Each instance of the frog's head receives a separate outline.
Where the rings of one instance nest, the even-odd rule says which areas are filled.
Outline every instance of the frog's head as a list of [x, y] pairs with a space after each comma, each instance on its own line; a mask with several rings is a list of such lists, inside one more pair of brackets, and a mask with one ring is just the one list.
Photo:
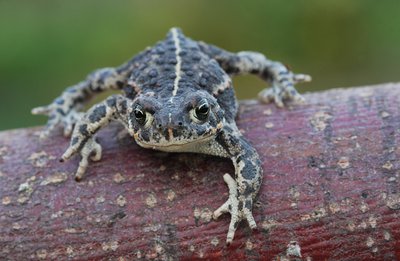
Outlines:
[[214, 97], [205, 91], [199, 90], [193, 92], [189, 92], [185, 95], [174, 96], [161, 98], [146, 94], [139, 94], [135, 99], [130, 107], [129, 120], [129, 129], [138, 144], [144, 147], [170, 151], [178, 150], [184, 145], [194, 145], [199, 142], [209, 139], [215, 136], [223, 126], [224, 122], [224, 112], [219, 105]]

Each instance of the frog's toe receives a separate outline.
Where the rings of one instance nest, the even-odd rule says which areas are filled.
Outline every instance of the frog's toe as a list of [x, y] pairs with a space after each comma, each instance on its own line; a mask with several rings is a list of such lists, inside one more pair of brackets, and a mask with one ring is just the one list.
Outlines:
[[70, 137], [73, 131], [76, 122], [80, 120], [84, 114], [85, 113], [78, 112], [74, 110], [73, 110], [63, 117], [62, 124], [63, 122], [64, 132], [64, 136], [66, 137]]
[[228, 174], [224, 174], [224, 180], [227, 184], [229, 188], [229, 197], [227, 201], [213, 213], [213, 218], [216, 219], [221, 215], [225, 213], [231, 213], [231, 219], [227, 235], [226, 243], [229, 244], [232, 242], [237, 228], [239, 224], [242, 220], [246, 220], [251, 228], [253, 229], [257, 226], [251, 211], [252, 207], [252, 202], [251, 195], [248, 199], [242, 195], [238, 195], [237, 184], [235, 180]]
[[65, 161], [69, 159], [74, 155], [79, 152], [79, 153], [81, 157], [78, 168], [75, 174], [75, 179], [76, 181], [80, 181], [84, 175], [86, 171], [89, 164], [89, 158], [93, 161], [98, 161], [101, 159], [102, 155], [102, 148], [100, 144], [92, 138], [90, 138], [85, 144], [82, 148], [80, 146], [74, 145], [69, 146], [67, 150], [65, 151], [60, 160], [61, 162]]
[[269, 103], [273, 102], [277, 105], [276, 106], [281, 108], [285, 106], [284, 105], [282, 98], [283, 98], [281, 92], [278, 88], [273, 87], [271, 88], [265, 89], [261, 91], [258, 95], [259, 99], [263, 102], [265, 103]]
[[297, 83], [308, 82], [312, 81], [312, 77], [310, 75], [304, 74], [295, 74], [293, 77], [294, 82]]
[[51, 104], [49, 105], [36, 107], [31, 110], [31, 113], [34, 115], [49, 115], [51, 113], [52, 109]]

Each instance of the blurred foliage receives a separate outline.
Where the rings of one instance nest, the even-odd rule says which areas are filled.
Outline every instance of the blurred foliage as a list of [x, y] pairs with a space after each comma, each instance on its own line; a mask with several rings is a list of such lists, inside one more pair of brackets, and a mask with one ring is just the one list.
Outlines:
[[[30, 109], [35, 106], [48, 104], [68, 86], [78, 82], [94, 69], [109, 66], [117, 66], [148, 46], [163, 38], [170, 27], [175, 26], [181, 27], [187, 36], [214, 44], [231, 51], [254, 50], [264, 53], [270, 58], [288, 64], [296, 72], [308, 73], [313, 76], [313, 83], [298, 86], [301, 92], [325, 89], [335, 87], [361, 85], [400, 80], [400, 29], [400, 6], [398, 1], [347, 0], [273, 1], [206, 0], [134, 1], [130, 0], [108, 1], [63, 1], [59, 0], [37, 1], [22, 1], [0, 0], [0, 112], [1, 116], [0, 129], [4, 129], [44, 124], [46, 117], [30, 116]], [[239, 98], [252, 98], [266, 85], [254, 76], [237, 77], [234, 82]]]

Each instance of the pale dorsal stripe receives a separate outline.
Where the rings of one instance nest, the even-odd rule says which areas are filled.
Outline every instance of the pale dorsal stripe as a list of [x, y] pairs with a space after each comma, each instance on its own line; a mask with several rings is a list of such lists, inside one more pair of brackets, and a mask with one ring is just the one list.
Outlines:
[[176, 49], [175, 53], [177, 62], [175, 68], [176, 77], [174, 82], [174, 86], [172, 94], [174, 96], [176, 95], [179, 87], [179, 82], [181, 78], [181, 68], [182, 60], [179, 54], [181, 51], [180, 41], [178, 37], [178, 32], [176, 28], [175, 27], [172, 31], [172, 34], [175, 45], [175, 49]]

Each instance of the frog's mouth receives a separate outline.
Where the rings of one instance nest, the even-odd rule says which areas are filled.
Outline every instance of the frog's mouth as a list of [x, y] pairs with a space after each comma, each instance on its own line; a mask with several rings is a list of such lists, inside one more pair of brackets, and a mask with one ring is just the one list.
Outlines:
[[136, 139], [138, 140], [135, 140], [138, 145], [144, 148], [169, 152], [196, 152], [198, 151], [198, 147], [205, 143], [213, 138], [214, 135], [209, 135], [193, 140], [192, 140], [170, 141], [157, 143], [146, 142], [142, 140]]
[[135, 139], [136, 142], [140, 145], [144, 147], [168, 147], [181, 146], [185, 145], [201, 143], [205, 141], [209, 140], [215, 135], [212, 133], [209, 134], [192, 140], [171, 140], [173, 141], [162, 140], [158, 143], [146, 142], [139, 138]]
[[199, 145], [211, 140], [215, 135], [214, 131], [204, 136], [199, 137], [195, 139], [189, 140], [170, 140], [168, 141], [164, 139], [162, 139], [158, 142], [157, 143], [153, 142], [147, 142], [138, 137], [138, 135], [135, 135], [135, 140], [138, 145], [144, 148], [148, 148], [158, 150], [172, 152], [182, 152], [186, 151], [188, 152], [192, 151], [196, 151], [196, 147]]
[[167, 129], [167, 136], [160, 135], [160, 137], [156, 138], [151, 141], [144, 139], [141, 134], [141, 130], [132, 134], [137, 144], [142, 147], [165, 151], [180, 151], [193, 152], [197, 151], [198, 146], [205, 143], [214, 138], [217, 134], [222, 128], [222, 123], [218, 123], [217, 126], [209, 129], [204, 133], [199, 136], [194, 136], [190, 135], [191, 138], [186, 138], [182, 139], [174, 137], [172, 129]]

